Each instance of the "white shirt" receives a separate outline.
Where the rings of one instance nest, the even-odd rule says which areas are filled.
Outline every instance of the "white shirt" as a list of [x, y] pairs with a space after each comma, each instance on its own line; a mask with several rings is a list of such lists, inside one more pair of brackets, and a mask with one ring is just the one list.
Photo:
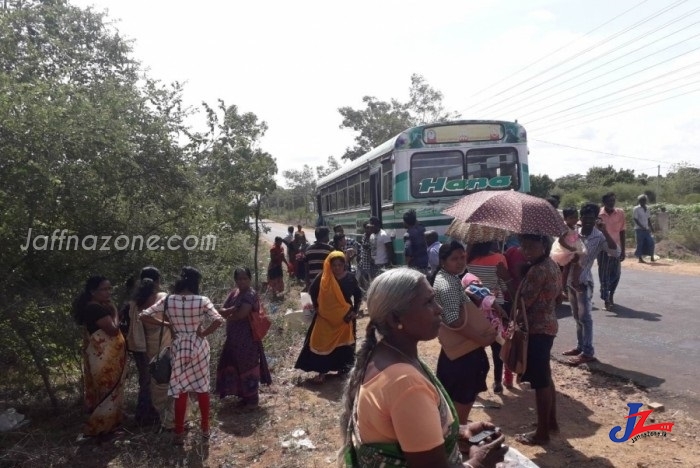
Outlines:
[[648, 229], [649, 223], [650, 212], [647, 206], [645, 210], [641, 205], [638, 205], [633, 208], [633, 216], [634, 220], [638, 221], [638, 225], [636, 221], [633, 229], [637, 230], [644, 229]]
[[370, 240], [373, 262], [374, 260], [375, 265], [384, 265], [388, 263], [389, 259], [385, 244], [392, 242], [391, 237], [381, 228], [379, 232], [370, 236]]

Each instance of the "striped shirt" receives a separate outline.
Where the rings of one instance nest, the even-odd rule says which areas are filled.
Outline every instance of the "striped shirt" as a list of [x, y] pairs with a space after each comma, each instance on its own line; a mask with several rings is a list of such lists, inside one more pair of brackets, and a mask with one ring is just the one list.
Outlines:
[[[605, 237], [601, 231], [594, 227], [589, 235], [585, 236], [581, 234], [581, 227], [576, 227], [579, 236], [586, 248], [586, 253], [580, 261], [582, 269], [579, 282], [583, 284], [594, 284], [593, 277], [591, 270], [593, 263], [597, 258], [598, 254], [605, 251], [609, 256], [616, 257], [620, 257], [620, 248], [617, 244], [614, 250], [607, 247], [607, 242]], [[571, 286], [573, 279], [570, 274], [568, 282]]]
[[440, 304], [443, 310], [442, 315], [443, 322], [448, 325], [452, 324], [460, 318], [462, 307], [470, 301], [463, 289], [460, 280], [458, 276], [450, 274], [441, 269], [437, 274], [433, 286], [437, 303]]
[[484, 287], [488, 288], [495, 297], [498, 304], [501, 305], [504, 303], [504, 298], [503, 291], [507, 290], [507, 285], [497, 277], [497, 266], [500, 262], [507, 268], [508, 264], [506, 259], [501, 253], [493, 253], [485, 256], [473, 259], [467, 266], [468, 272], [478, 276]]
[[333, 251], [333, 248], [328, 244], [316, 241], [305, 250], [305, 260], [307, 267], [309, 281], [312, 281], [323, 269], [323, 264], [329, 253]]

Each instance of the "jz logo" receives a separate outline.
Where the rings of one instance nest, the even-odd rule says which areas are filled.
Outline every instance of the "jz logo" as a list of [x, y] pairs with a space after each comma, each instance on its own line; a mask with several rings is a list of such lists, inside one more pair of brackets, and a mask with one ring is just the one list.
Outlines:
[[645, 425], [647, 419], [653, 410], [640, 411], [643, 403], [628, 403], [629, 411], [629, 415], [624, 418], [628, 419], [623, 436], [617, 438], [617, 434], [622, 430], [622, 426], [615, 426], [609, 433], [610, 440], [617, 443], [624, 442], [631, 439], [633, 443], [642, 437], [656, 436], [659, 437], [666, 437], [666, 433], [671, 432], [674, 425], [672, 422], [667, 422]]

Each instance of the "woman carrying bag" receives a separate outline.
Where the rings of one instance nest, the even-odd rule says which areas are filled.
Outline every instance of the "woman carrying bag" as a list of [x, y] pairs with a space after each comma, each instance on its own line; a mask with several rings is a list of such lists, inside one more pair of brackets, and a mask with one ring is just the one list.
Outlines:
[[[173, 444], [184, 445], [184, 422], [187, 406], [188, 392], [196, 393], [201, 414], [201, 428], [203, 438], [209, 439], [210, 381], [209, 374], [210, 348], [206, 337], [215, 331], [224, 321], [209, 298], [199, 295], [199, 286], [201, 275], [197, 269], [190, 267], [184, 267], [171, 295], [140, 313], [140, 320], [147, 324], [170, 327], [174, 334], [171, 349], [172, 372], [169, 385], [168, 395], [175, 398], [175, 433]], [[153, 317], [159, 313], [163, 313], [167, 306], [167, 315], [163, 320]], [[210, 326], [204, 328], [204, 319], [211, 320]]]

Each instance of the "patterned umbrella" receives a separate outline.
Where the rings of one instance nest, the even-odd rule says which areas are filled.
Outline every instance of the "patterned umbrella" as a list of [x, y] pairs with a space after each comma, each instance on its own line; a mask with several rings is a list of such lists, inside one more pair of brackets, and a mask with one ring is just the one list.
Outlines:
[[506, 230], [478, 224], [468, 223], [456, 218], [446, 230], [446, 235], [452, 238], [463, 242], [469, 244], [492, 241], [504, 241], [509, 234]]
[[468, 223], [498, 228], [521, 234], [534, 234], [558, 236], [567, 231], [567, 227], [558, 211], [544, 199], [511, 190], [512, 191], [482, 191], [467, 195], [443, 211], [443, 213]]

